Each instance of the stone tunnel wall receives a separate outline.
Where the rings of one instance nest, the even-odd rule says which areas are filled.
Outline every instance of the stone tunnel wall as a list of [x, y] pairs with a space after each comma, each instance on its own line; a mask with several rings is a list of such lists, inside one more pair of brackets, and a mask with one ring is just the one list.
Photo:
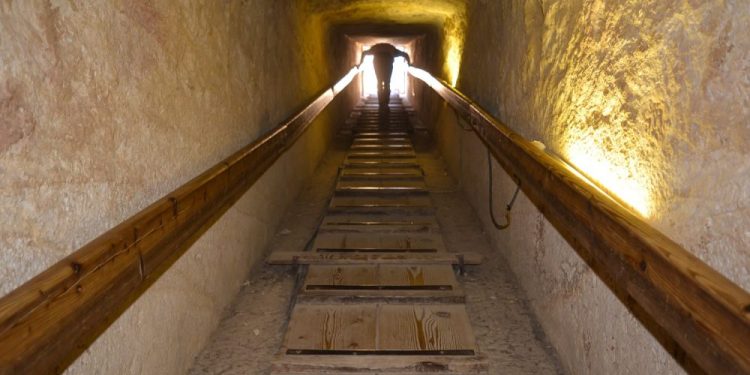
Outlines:
[[[750, 6], [743, 0], [712, 2], [671, 0], [665, 1], [525, 0], [498, 1], [476, 0], [470, 2], [468, 26], [457, 87], [526, 138], [546, 143], [548, 150], [571, 162], [642, 212], [647, 221], [744, 288], [750, 289], [750, 131], [750, 37], [746, 31], [750, 20]], [[505, 231], [494, 230], [488, 214], [487, 153], [478, 138], [457, 128], [453, 114], [444, 109], [436, 128], [442, 153], [481, 218], [498, 251], [510, 263], [566, 369], [573, 374], [680, 373], [680, 367], [625, 308], [524, 196], [513, 207], [513, 224]], [[495, 164], [495, 209], [500, 219], [515, 187], [508, 176]]]
[[[132, 0], [107, 2], [83, 2], [3, 1], [0, 9], [0, 213], [0, 295], [4, 295], [50, 265], [216, 163], [288, 117], [332, 82], [324, 38], [291, 3], [272, 0], [253, 1], [161, 2]], [[175, 374], [185, 372], [217, 323], [218, 319], [262, 254], [288, 204], [326, 150], [336, 112], [328, 111], [201, 239], [134, 304], [68, 369], [68, 373], [135, 374]]]

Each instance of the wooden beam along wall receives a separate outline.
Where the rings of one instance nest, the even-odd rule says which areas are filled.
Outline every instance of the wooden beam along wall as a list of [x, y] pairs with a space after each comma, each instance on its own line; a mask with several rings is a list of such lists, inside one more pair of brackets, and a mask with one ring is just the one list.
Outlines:
[[543, 151], [499, 121], [448, 84], [435, 78], [426, 71], [411, 67], [409, 73], [431, 87], [467, 121], [506, 172], [521, 182], [521, 189], [553, 225], [618, 295], [631, 298], [704, 370], [710, 373], [750, 373], [750, 294], [625, 208], [615, 200], [587, 182], [562, 161]]
[[302, 110], [258, 139], [92, 241], [0, 299], [0, 374], [33, 373], [60, 373], [120, 314], [147, 288], [265, 172], [299, 137], [319, 114], [352, 80], [359, 72], [359, 67], [354, 67], [332, 87], [325, 90]]

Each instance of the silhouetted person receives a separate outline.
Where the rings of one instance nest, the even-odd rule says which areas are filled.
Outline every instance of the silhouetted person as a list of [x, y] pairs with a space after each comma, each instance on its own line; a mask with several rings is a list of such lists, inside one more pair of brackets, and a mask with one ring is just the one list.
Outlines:
[[373, 46], [362, 54], [360, 66], [366, 55], [373, 55], [373, 63], [378, 85], [378, 98], [381, 109], [387, 110], [390, 96], [390, 84], [393, 67], [393, 62], [396, 57], [404, 57], [410, 66], [410, 59], [408, 54], [399, 50], [392, 45], [387, 43], [380, 43]]

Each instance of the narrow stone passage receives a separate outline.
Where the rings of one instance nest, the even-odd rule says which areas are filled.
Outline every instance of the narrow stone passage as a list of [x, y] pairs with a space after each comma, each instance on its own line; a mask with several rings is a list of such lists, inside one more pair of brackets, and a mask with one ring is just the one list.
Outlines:
[[[318, 373], [364, 371], [395, 373], [411, 373], [429, 370], [450, 373], [561, 373], [556, 357], [527, 306], [523, 296], [503, 260], [493, 254], [477, 219], [430, 146], [426, 134], [406, 127], [408, 114], [397, 100], [392, 103], [390, 124], [378, 119], [374, 103], [365, 103], [354, 112], [356, 128], [343, 128], [338, 148], [331, 151], [310, 183], [286, 215], [284, 223], [272, 244], [272, 260], [298, 255], [304, 249], [314, 249], [304, 255], [313, 263], [328, 263], [299, 267], [307, 272], [297, 273], [289, 266], [264, 266], [247, 284], [194, 365], [191, 373]], [[455, 276], [451, 264], [408, 264], [418, 258], [448, 257], [473, 252], [485, 255], [485, 264], [463, 267], [466, 273]], [[351, 131], [357, 134], [347, 156], [343, 152]], [[404, 260], [377, 265], [371, 260], [380, 258]], [[360, 264], [350, 261], [352, 253], [368, 259]], [[412, 141], [418, 146], [415, 154]]]
[[295, 296], [296, 300], [281, 349], [274, 361], [272, 374], [320, 373], [410, 373], [427, 371], [441, 373], [485, 373], [486, 359], [478, 352], [464, 304], [465, 296], [455, 277], [451, 264], [477, 264], [482, 261], [471, 253], [452, 254], [447, 253], [434, 210], [410, 136], [413, 132], [408, 113], [398, 97], [393, 97], [389, 107], [381, 108], [371, 99], [353, 110], [354, 126], [342, 128], [342, 133], [352, 133], [352, 141], [337, 178], [335, 189], [317, 232], [305, 252], [275, 252], [268, 258], [271, 264], [300, 263], [302, 275]]

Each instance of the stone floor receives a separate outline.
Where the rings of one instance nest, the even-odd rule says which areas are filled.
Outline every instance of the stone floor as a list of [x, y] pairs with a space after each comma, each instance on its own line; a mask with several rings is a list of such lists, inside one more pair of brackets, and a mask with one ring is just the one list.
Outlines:
[[[437, 210], [437, 215], [449, 251], [474, 251], [484, 254], [486, 258], [482, 265], [467, 267], [465, 274], [458, 277], [467, 294], [467, 307], [480, 351], [488, 357], [491, 374], [559, 374], [564, 373], [554, 352], [531, 311], [520, 287], [502, 257], [492, 253], [487, 237], [482, 231], [478, 219], [465, 199], [462, 192], [447, 174], [438, 155], [428, 150], [417, 154], [424, 163], [427, 183]], [[293, 267], [259, 265], [250, 276], [203, 351], [196, 358], [189, 374], [264, 374], [269, 372], [271, 360], [280, 346], [285, 331], [296, 275]], [[313, 236], [334, 184], [337, 168], [342, 163], [344, 147], [335, 147], [326, 157], [316, 173], [288, 212], [272, 243], [272, 248], [302, 250]]]

